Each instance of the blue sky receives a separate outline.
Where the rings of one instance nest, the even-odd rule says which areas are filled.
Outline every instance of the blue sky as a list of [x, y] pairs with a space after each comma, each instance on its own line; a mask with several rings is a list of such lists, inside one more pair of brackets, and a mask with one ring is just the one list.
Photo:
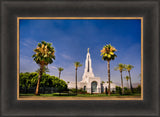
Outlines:
[[[70, 20], [72, 19], [64, 20], [37, 20], [21, 19], [20, 22], [20, 72], [35, 72], [39, 66], [34, 62], [32, 57], [34, 48], [36, 48], [37, 44], [43, 40], [47, 42], [51, 42], [55, 49], [55, 53], [56, 59], [53, 63], [48, 66], [50, 71], [48, 74], [58, 76], [58, 72], [57, 67], [61, 67], [65, 68], [60, 77], [66, 81], [75, 81], [75, 75], [74, 62], [77, 61], [81, 62], [83, 66], [79, 68], [78, 73], [78, 81], [81, 81], [84, 70], [86, 56], [87, 52], [87, 48], [90, 48], [90, 52], [91, 56], [93, 72], [96, 77], [100, 77], [102, 81], [107, 81], [107, 62], [102, 60], [102, 56], [100, 56], [100, 51], [104, 45], [109, 44], [109, 43], [119, 51], [116, 52], [117, 56], [115, 60], [110, 62], [111, 68], [111, 80], [119, 85], [120, 81], [120, 75], [119, 71], [114, 71], [114, 67], [118, 65], [118, 63], [130, 64], [134, 66], [134, 68], [131, 72], [132, 80], [133, 83], [139, 83], [140, 78], [138, 77], [141, 72], [141, 21], [138, 19], [128, 19], [118, 20], [120, 19], [112, 20], [107, 19], [103, 20]], [[123, 76], [129, 75], [127, 72], [123, 72]], [[125, 78], [123, 83], [126, 83]]]

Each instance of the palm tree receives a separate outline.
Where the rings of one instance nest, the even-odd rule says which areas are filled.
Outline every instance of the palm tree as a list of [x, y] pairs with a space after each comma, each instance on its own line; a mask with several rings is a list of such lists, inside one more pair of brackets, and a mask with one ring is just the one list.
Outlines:
[[133, 67], [134, 69], [134, 66], [133, 66], [129, 64], [130, 65], [125, 65], [126, 71], [128, 71], [130, 80], [130, 88], [133, 94], [133, 89], [132, 85], [130, 72]]
[[40, 44], [39, 42], [36, 49], [34, 49], [35, 54], [32, 56], [35, 62], [40, 66], [38, 80], [36, 90], [35, 95], [38, 95], [39, 88], [40, 82], [40, 78], [41, 80], [42, 75], [44, 72], [44, 67], [53, 62], [53, 58], [55, 61], [55, 57], [54, 53], [55, 53], [54, 47], [50, 46], [53, 44], [49, 43], [48, 43], [44, 41], [43, 40]]
[[123, 82], [122, 71], [125, 71], [125, 65], [121, 63], [119, 63], [117, 67], [113, 68], [117, 71], [117, 70], [120, 71], [121, 77], [121, 82], [122, 94], [124, 94]]
[[107, 61], [108, 73], [108, 80], [109, 82], [108, 91], [109, 89], [108, 94], [110, 97], [110, 61], [115, 59], [115, 57], [117, 57], [115, 53], [113, 52], [118, 51], [112, 46], [110, 45], [112, 44], [107, 44], [109, 45], [105, 45], [101, 51], [101, 55], [103, 60], [106, 61]]
[[129, 88], [128, 80], [131, 78], [129, 76], [125, 76], [127, 77], [123, 77], [127, 80], [127, 88]]
[[[113, 83], [111, 80], [110, 83]], [[108, 80], [107, 83], [109, 83]]]
[[65, 69], [61, 67], [58, 67], [59, 75], [59, 80], [60, 78], [61, 72]]
[[103, 81], [100, 83], [104, 84], [106, 82]]
[[[45, 67], [44, 65], [42, 72], [44, 73], [49, 72], [49, 71], [48, 67]], [[36, 70], [37, 73], [41, 72], [40, 71], [40, 68]]]
[[78, 67], [81, 67], [83, 65], [79, 63], [81, 62], [74, 62], [75, 70], [76, 70], [75, 73], [76, 71], [75, 75], [76, 85], [76, 96], [77, 94], [77, 73]]

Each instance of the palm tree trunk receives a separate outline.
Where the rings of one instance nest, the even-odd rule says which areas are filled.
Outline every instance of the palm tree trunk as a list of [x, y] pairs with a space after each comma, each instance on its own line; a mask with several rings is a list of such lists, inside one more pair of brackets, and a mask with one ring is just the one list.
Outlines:
[[77, 67], [76, 69], [75, 79], [76, 81], [76, 96], [77, 94]]
[[109, 81], [108, 90], [108, 94], [110, 97], [110, 63], [111, 62], [107, 61], [108, 71], [108, 83]]
[[127, 88], [129, 88], [129, 84], [127, 79]]
[[122, 75], [122, 71], [120, 71], [121, 75], [121, 82], [122, 94], [124, 94], [123, 81]]
[[128, 71], [130, 80], [130, 88], [132, 93], [133, 93], [133, 89], [131, 79], [130, 71]]
[[40, 68], [39, 77], [38, 75], [38, 80], [37, 84], [36, 91], [35, 95], [39, 95], [38, 91], [39, 93], [39, 90], [40, 80], [42, 76], [43, 69], [43, 65], [41, 65]]

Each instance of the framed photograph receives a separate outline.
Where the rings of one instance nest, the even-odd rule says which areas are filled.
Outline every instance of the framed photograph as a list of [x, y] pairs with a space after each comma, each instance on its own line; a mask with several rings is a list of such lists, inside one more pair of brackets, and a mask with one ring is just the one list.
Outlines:
[[1, 41], [1, 110], [1, 116], [127, 116], [159, 116], [159, 33], [159, 1], [112, 1], [67, 1], [1, 1], [2, 5], [1, 32], [2, 36]]
[[[143, 74], [143, 51], [143, 17], [33, 17], [17, 17], [17, 45], [19, 45], [17, 48], [17, 95], [18, 100], [83, 100], [143, 100]], [[106, 65], [108, 70], [107, 74], [108, 76], [106, 79]], [[78, 71], [82, 65], [83, 70], [79, 72]], [[100, 75], [100, 77], [97, 77], [93, 74]], [[133, 70], [133, 77], [131, 77], [131, 73]], [[107, 65], [103, 64], [106, 60]], [[116, 63], [116, 58], [118, 59]], [[111, 46], [113, 45], [118, 47]], [[84, 58], [86, 57], [84, 62]]]

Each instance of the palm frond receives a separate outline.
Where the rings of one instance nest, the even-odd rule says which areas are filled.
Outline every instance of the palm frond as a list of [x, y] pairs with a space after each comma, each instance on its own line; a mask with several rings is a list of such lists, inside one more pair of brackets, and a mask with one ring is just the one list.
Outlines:
[[74, 62], [75, 69], [76, 68], [77, 68], [82, 66], [83, 65], [79, 63], [81, 62]]
[[117, 65], [118, 66], [113, 69], [117, 71], [119, 70], [120, 71], [125, 71], [125, 64], [120, 63]]
[[111, 61], [109, 60], [113, 60], [118, 56], [113, 52], [118, 51], [112, 46], [110, 45], [112, 44], [107, 44], [109, 45], [106, 45], [102, 48], [101, 53], [102, 59], [104, 60]]
[[55, 53], [54, 55], [55, 51], [53, 47], [50, 46], [53, 44], [49, 43], [48, 43], [44, 41], [43, 40], [40, 44], [39, 42], [36, 49], [34, 49], [35, 54], [32, 56], [34, 61], [38, 64], [40, 64], [44, 63], [44, 65], [47, 65], [52, 63], [54, 58], [55, 61]]
[[127, 81], [131, 78], [129, 76], [126, 76], [124, 77]]
[[127, 65], [125, 65], [126, 72], [127, 71], [129, 71], [134, 68], [134, 66], [129, 64]]
[[64, 68], [60, 67], [58, 67], [58, 71], [60, 71], [60, 72], [64, 70]]

